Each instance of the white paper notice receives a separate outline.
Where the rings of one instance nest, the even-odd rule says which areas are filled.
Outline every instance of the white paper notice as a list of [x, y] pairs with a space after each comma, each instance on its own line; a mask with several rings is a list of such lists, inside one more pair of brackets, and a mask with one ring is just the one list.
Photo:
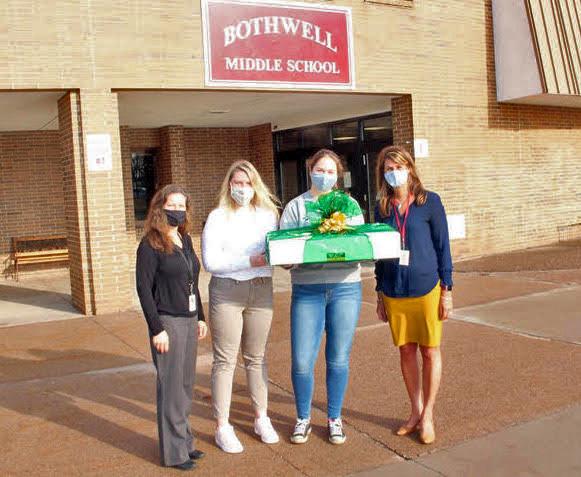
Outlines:
[[111, 136], [108, 134], [86, 134], [86, 149], [88, 164], [88, 170], [92, 172], [99, 171], [112, 171], [112, 155]]
[[415, 139], [414, 142], [414, 154], [416, 158], [425, 158], [429, 157], [429, 147], [428, 140], [426, 139]]
[[466, 237], [465, 217], [463, 213], [458, 215], [449, 215], [447, 216], [449, 236], [450, 240], [457, 239], [465, 239]]
[[345, 172], [343, 176], [344, 189], [345, 188], [350, 188], [352, 187], [351, 172]]

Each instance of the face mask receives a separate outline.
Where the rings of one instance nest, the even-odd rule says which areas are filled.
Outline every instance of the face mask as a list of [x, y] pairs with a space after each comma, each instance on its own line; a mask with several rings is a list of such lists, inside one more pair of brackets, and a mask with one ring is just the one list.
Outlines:
[[243, 207], [249, 205], [255, 194], [254, 188], [250, 187], [231, 187], [231, 196], [234, 201], [239, 205]]
[[175, 227], [181, 225], [185, 223], [186, 217], [186, 211], [180, 210], [172, 210], [164, 209], [169, 226]]
[[337, 182], [337, 175], [335, 174], [332, 175], [323, 173], [322, 174], [318, 173], [311, 173], [311, 179], [312, 183], [315, 187], [315, 188], [321, 192], [328, 192], [334, 187]]
[[391, 187], [396, 188], [400, 187], [406, 184], [408, 180], [409, 171], [406, 169], [396, 169], [398, 170], [393, 170], [389, 172], [384, 173], [384, 177], [386, 181]]

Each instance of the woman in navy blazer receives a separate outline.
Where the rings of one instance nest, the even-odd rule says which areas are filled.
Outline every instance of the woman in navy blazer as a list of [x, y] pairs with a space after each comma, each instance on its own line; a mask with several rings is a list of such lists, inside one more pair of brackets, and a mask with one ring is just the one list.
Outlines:
[[[403, 147], [391, 146], [383, 149], [378, 156], [376, 170], [377, 187], [379, 198], [375, 211], [375, 221], [389, 224], [400, 231], [402, 242], [402, 251], [399, 260], [381, 260], [376, 263], [376, 289], [378, 293], [377, 315], [380, 320], [389, 322], [394, 344], [399, 347], [402, 373], [411, 404], [411, 414], [408, 420], [396, 433], [400, 435], [406, 435], [418, 430], [420, 439], [426, 445], [435, 441], [433, 410], [441, 376], [441, 360], [440, 345], [443, 323], [452, 313], [452, 266], [446, 214], [438, 194], [426, 190], [420, 180], [412, 157]], [[418, 347], [421, 354], [423, 363], [421, 377], [417, 357]]]

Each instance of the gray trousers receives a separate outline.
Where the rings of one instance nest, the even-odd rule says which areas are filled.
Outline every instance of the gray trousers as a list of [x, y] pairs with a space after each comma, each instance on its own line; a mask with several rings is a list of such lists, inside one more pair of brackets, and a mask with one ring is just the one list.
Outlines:
[[188, 419], [191, 412], [197, 350], [198, 323], [196, 317], [175, 317], [161, 314], [160, 318], [169, 337], [169, 351], [165, 353], [160, 353], [151, 345], [152, 358], [157, 371], [157, 419], [161, 461], [162, 465], [169, 466], [180, 464], [189, 460], [189, 453], [193, 448], [193, 438]]

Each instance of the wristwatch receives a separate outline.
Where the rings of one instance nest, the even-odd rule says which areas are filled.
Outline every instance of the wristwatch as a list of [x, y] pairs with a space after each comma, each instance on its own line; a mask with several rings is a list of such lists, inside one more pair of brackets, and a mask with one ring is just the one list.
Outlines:
[[452, 291], [452, 285], [441, 285], [441, 289], [447, 291]]

